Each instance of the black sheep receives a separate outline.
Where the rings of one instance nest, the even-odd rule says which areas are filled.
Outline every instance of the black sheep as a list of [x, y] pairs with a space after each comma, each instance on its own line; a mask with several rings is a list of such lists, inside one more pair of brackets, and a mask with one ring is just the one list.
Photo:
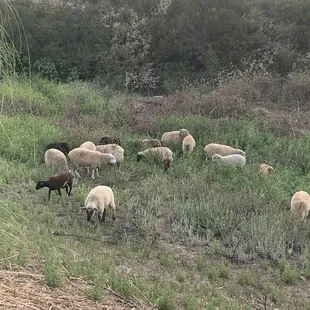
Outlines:
[[46, 150], [50, 149], [52, 148], [57, 149], [64, 153], [67, 157], [67, 155], [70, 151], [70, 148], [67, 142], [54, 142], [52, 143], [48, 145], [47, 144]]
[[120, 139], [119, 138], [111, 137], [104, 136], [100, 139], [99, 144], [99, 145], [114, 144], [119, 144], [117, 145], [121, 146], [120, 141]]
[[71, 173], [68, 171], [61, 171], [54, 175], [49, 177], [48, 180], [44, 181], [38, 181], [36, 186], [36, 190], [38, 190], [44, 187], [49, 187], [48, 200], [50, 200], [50, 195], [52, 190], [57, 190], [59, 195], [61, 196], [61, 192], [60, 190], [61, 188], [65, 188], [68, 196], [71, 194], [73, 181]]

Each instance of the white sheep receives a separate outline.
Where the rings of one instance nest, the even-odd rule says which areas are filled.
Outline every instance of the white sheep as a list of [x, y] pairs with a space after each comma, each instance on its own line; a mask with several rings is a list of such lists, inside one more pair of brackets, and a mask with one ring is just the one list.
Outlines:
[[244, 151], [240, 149], [236, 149], [230, 146], [221, 144], [213, 143], [212, 143], [205, 146], [204, 150], [208, 159], [208, 155], [211, 159], [214, 154], [218, 154], [224, 156], [235, 154], [239, 154], [240, 155], [245, 156], [245, 152]]
[[270, 173], [274, 173], [275, 171], [275, 169], [271, 166], [265, 163], [261, 163], [259, 168], [261, 173], [265, 174], [265, 175]]
[[180, 136], [182, 140], [182, 148], [183, 154], [188, 154], [192, 153], [196, 145], [196, 142], [192, 135], [185, 129], [181, 129], [179, 133]]
[[110, 187], [106, 186], [99, 185], [92, 189], [86, 197], [84, 207], [80, 208], [83, 210], [86, 210], [87, 217], [87, 221], [89, 222], [94, 214], [95, 211], [99, 212], [98, 213], [99, 222], [101, 222], [105, 221], [106, 209], [109, 206], [113, 209], [112, 220], [115, 220], [115, 212], [116, 208], [115, 204], [114, 195], [112, 190]]
[[90, 167], [92, 170], [92, 179], [95, 179], [94, 174], [96, 169], [97, 178], [98, 177], [100, 177], [98, 172], [98, 168], [99, 169], [106, 165], [111, 164], [117, 164], [116, 158], [111, 154], [103, 154], [100, 152], [96, 151], [92, 151], [85, 149], [79, 148], [75, 148], [69, 152], [68, 156], [70, 160], [70, 162], [72, 166], [72, 170], [77, 177], [77, 178], [81, 178], [81, 177], [77, 171], [78, 166], [79, 167]]
[[148, 148], [159, 147], [161, 146], [161, 142], [157, 139], [138, 139], [134, 141], [136, 145], [138, 145], [142, 151], [143, 150], [148, 149]]
[[93, 142], [89, 141], [87, 141], [85, 142], [78, 147], [81, 148], [89, 150], [94, 151], [96, 150], [96, 146]]
[[242, 167], [245, 165], [246, 161], [245, 157], [241, 155], [237, 154], [233, 154], [225, 156], [222, 156], [218, 154], [214, 154], [212, 157], [212, 161], [218, 162], [229, 165], [233, 165], [238, 167]]
[[63, 152], [57, 149], [51, 148], [46, 151], [44, 156], [45, 164], [47, 167], [51, 166], [55, 168], [57, 168], [58, 171], [69, 171], [67, 159]]
[[180, 131], [171, 131], [169, 132], [165, 132], [162, 136], [160, 141], [162, 146], [166, 146], [170, 144], [181, 144], [182, 140], [180, 135]]
[[105, 145], [97, 145], [96, 147], [96, 151], [98, 151], [102, 153], [109, 153], [113, 155], [116, 159], [118, 168], [120, 165], [124, 160], [124, 149], [120, 146], [116, 144], [107, 144]]
[[294, 214], [301, 216], [301, 219], [304, 220], [308, 215], [310, 208], [310, 196], [307, 192], [303, 191], [298, 191], [292, 196], [291, 203], [291, 212]]
[[165, 163], [164, 164], [164, 170], [167, 171], [167, 170], [170, 166], [173, 160], [173, 153], [169, 148], [165, 147], [156, 147], [154, 148], [150, 148], [143, 151], [137, 153], [137, 161], [139, 161], [143, 158], [149, 159], [161, 162]]

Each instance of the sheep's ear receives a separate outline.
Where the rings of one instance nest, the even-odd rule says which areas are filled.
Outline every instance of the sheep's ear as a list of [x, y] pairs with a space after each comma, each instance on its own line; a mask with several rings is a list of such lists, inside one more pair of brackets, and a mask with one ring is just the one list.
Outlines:
[[86, 210], [86, 207], [84, 206], [79, 208], [82, 210]]

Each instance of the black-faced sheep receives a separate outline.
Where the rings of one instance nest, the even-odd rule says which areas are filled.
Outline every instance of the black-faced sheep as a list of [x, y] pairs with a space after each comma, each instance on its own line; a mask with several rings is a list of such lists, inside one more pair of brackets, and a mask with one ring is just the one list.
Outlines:
[[54, 175], [49, 177], [48, 180], [44, 181], [38, 181], [36, 185], [36, 190], [38, 190], [44, 187], [50, 188], [49, 189], [48, 196], [48, 200], [50, 200], [50, 197], [51, 191], [57, 190], [60, 197], [61, 193], [60, 189], [65, 187], [67, 195], [70, 196], [72, 190], [72, 186], [73, 182], [71, 173], [68, 171], [61, 171]]
[[96, 179], [95, 178], [94, 174], [96, 169], [97, 178], [98, 177], [100, 177], [98, 171], [98, 169], [100, 169], [105, 166], [109, 164], [117, 164], [116, 158], [111, 154], [104, 154], [100, 152], [96, 151], [91, 151], [86, 149], [80, 148], [75, 148], [69, 152], [68, 156], [70, 160], [70, 164], [72, 165], [72, 170], [77, 178], [81, 178], [81, 177], [77, 171], [78, 166], [79, 167], [84, 167], [89, 168], [89, 166], [92, 170], [92, 179]]
[[141, 152], [137, 152], [137, 161], [140, 161], [142, 158], [149, 159], [164, 163], [164, 170], [167, 171], [171, 164], [173, 160], [173, 153], [169, 148], [165, 147], [157, 147], [153, 148], [150, 148]]
[[262, 173], [266, 175], [267, 174], [274, 173], [275, 171], [275, 169], [271, 166], [265, 163], [260, 164], [260, 168], [259, 166], [261, 173]]
[[308, 215], [310, 208], [310, 196], [307, 192], [303, 191], [298, 191], [292, 196], [291, 203], [291, 212], [294, 214], [301, 216], [301, 219], [304, 220]]
[[57, 149], [59, 150], [66, 155], [69, 153], [70, 149], [69, 144], [66, 142], [57, 142], [57, 141], [47, 145], [46, 150], [51, 149]]
[[245, 152], [244, 151], [240, 149], [236, 149], [227, 145], [220, 144], [214, 143], [212, 143], [205, 146], [204, 150], [207, 156], [207, 158], [210, 157], [211, 159], [214, 154], [218, 154], [224, 156], [235, 154], [239, 154], [240, 155], [245, 156]]
[[45, 159], [45, 164], [47, 167], [51, 166], [55, 168], [59, 171], [67, 171], [69, 170], [68, 167], [67, 159], [63, 152], [57, 149], [51, 148], [53, 149], [49, 149], [45, 152], [44, 161]]
[[113, 209], [112, 220], [115, 220], [115, 212], [116, 208], [115, 204], [114, 195], [112, 189], [110, 188], [111, 187], [99, 185], [101, 186], [97, 186], [91, 190], [85, 200], [85, 202], [84, 207], [80, 208], [83, 210], [86, 210], [87, 217], [87, 221], [89, 222], [94, 214], [95, 211], [99, 212], [98, 213], [99, 222], [101, 222], [105, 221], [106, 209], [109, 206]]
[[245, 157], [241, 155], [237, 154], [233, 154], [225, 156], [222, 156], [218, 154], [214, 154], [212, 157], [212, 161], [218, 162], [221, 163], [228, 165], [234, 165], [232, 166], [242, 167], [245, 165], [246, 161]]
[[100, 138], [102, 139], [100, 139], [98, 144], [101, 145], [112, 144], [116, 144], [120, 146], [121, 146], [120, 140], [119, 138], [104, 136], [102, 137]]
[[185, 129], [181, 129], [179, 133], [180, 136], [182, 141], [182, 148], [183, 154], [188, 154], [192, 153], [196, 145], [196, 142], [192, 135]]

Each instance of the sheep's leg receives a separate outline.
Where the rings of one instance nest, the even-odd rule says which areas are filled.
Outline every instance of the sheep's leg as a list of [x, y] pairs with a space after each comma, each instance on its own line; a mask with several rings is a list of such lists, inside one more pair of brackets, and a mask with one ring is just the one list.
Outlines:
[[106, 212], [106, 208], [105, 208], [101, 215], [101, 219], [99, 219], [100, 222], [104, 222], [105, 220]]
[[93, 180], [95, 179], [94, 172], [95, 174], [95, 169], [93, 169], [92, 172], [92, 176], [91, 176]]
[[51, 190], [52, 189], [49, 189], [48, 196], [48, 200], [50, 200]]
[[112, 216], [112, 217], [113, 222], [116, 218], [115, 217], [115, 210], [116, 208], [114, 198], [110, 205], [113, 211]]
[[120, 162], [117, 162], [117, 168], [120, 169]]
[[81, 177], [77, 170], [75, 168], [74, 173], [76, 176], [78, 180], [80, 178], [81, 180]]
[[164, 163], [164, 171], [167, 171], [170, 166], [170, 161], [166, 160]]
[[67, 193], [69, 197], [71, 194], [72, 189], [72, 185], [68, 185], [69, 189], [69, 190]]
[[98, 167], [97, 166], [96, 171], [97, 177], [100, 178], [99, 171]]
[[59, 196], [61, 196], [61, 192], [60, 189], [61, 188], [57, 189]]

